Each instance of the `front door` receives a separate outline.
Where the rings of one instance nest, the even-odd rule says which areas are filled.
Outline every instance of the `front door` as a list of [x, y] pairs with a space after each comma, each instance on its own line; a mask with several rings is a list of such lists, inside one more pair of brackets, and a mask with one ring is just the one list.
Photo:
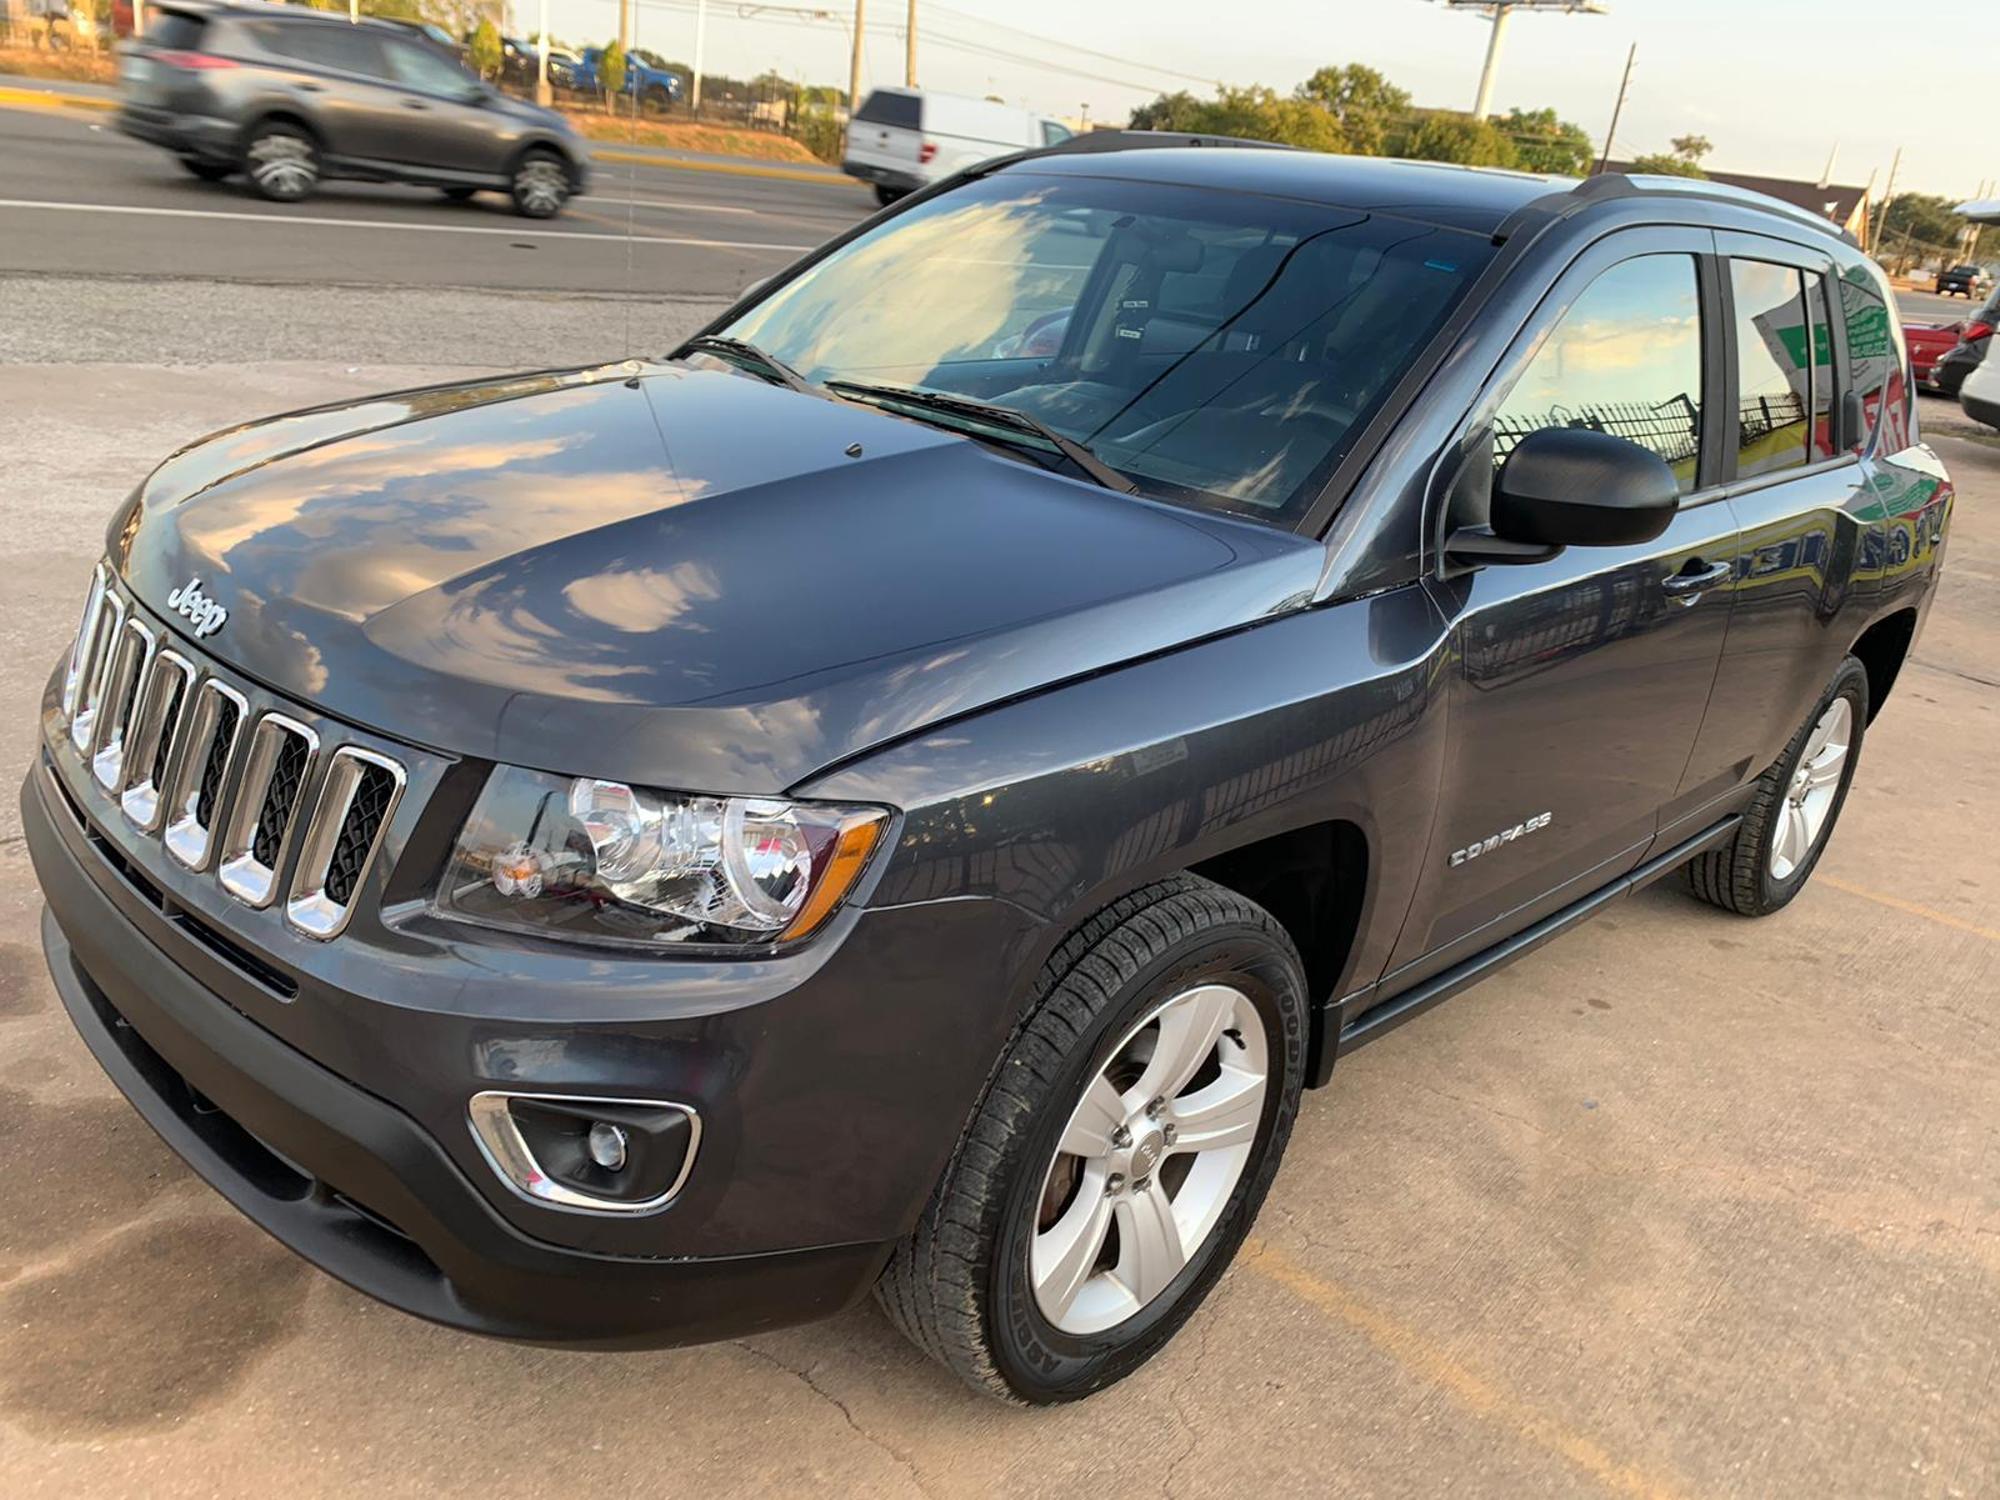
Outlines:
[[402, 119], [384, 158], [402, 165], [446, 173], [499, 173], [504, 166], [507, 147], [491, 111], [489, 97], [470, 74], [438, 52], [417, 43], [388, 38], [385, 47], [391, 78], [400, 87]]
[[1738, 527], [1727, 501], [1704, 486], [1715, 452], [1711, 410], [1714, 352], [1703, 350], [1704, 302], [1714, 295], [1710, 236], [1692, 231], [1639, 231], [1601, 243], [1566, 273], [1497, 375], [1475, 421], [1475, 463], [1488, 431], [1496, 466], [1525, 434], [1549, 426], [1591, 426], [1659, 452], [1680, 478], [1682, 507], [1661, 538], [1637, 546], [1570, 547], [1549, 561], [1444, 574], [1431, 585], [1455, 626], [1449, 748], [1426, 870], [1390, 970], [1397, 983], [1414, 982], [1470, 956], [1630, 870], [1643, 859], [1687, 766], [1712, 689], [1728, 620]]

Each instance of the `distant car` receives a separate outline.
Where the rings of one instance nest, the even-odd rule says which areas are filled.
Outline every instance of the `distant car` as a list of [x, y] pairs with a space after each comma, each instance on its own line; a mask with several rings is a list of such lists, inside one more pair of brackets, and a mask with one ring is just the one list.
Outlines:
[[1933, 372], [1938, 360], [1958, 343], [1960, 331], [1965, 325], [1961, 322], [1941, 325], [1905, 324], [1904, 328], [1910, 359], [1913, 382], [1921, 389], [1934, 391]]
[[[647, 113], [664, 114], [684, 97], [685, 84], [680, 74], [641, 53], [627, 52], [625, 80], [622, 92], [636, 100]], [[603, 49], [587, 48], [578, 56], [573, 87], [580, 90], [603, 92], [604, 88], [599, 72]]]
[[849, 126], [842, 171], [871, 185], [883, 205], [985, 160], [1064, 142], [1073, 134], [1066, 125], [1023, 109], [988, 100], [901, 88], [880, 88], [869, 94]]
[[1967, 416], [1992, 428], [2000, 429], [2000, 362], [1985, 361], [1971, 371], [1965, 379], [1958, 396], [1960, 406]]
[[1996, 290], [1983, 305], [1958, 327], [1958, 342], [1936, 359], [1931, 368], [1929, 389], [1956, 400], [1969, 374], [1984, 362], [1996, 325], [2000, 325], [2000, 290]]
[[1934, 290], [1937, 295], [1962, 295], [1970, 299], [1975, 295], [1983, 280], [1983, 274], [1977, 266], [1969, 264], [1960, 264], [1939, 271], [1936, 276]]
[[498, 93], [406, 27], [257, 3], [187, 2], [149, 7], [146, 30], [121, 51], [119, 129], [174, 153], [192, 175], [211, 182], [242, 172], [256, 192], [273, 201], [292, 202], [311, 194], [323, 178], [339, 177], [433, 185], [457, 200], [487, 189], [506, 192], [524, 217], [551, 218], [586, 184], [587, 153], [562, 116]]

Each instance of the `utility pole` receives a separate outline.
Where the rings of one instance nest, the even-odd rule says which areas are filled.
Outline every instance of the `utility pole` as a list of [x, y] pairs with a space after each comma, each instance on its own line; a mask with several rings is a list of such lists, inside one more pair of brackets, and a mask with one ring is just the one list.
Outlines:
[[550, 47], [549, 30], [549, 0], [540, 0], [540, 31], [538, 45], [536, 100], [539, 105], [546, 108], [550, 105], [552, 98], [548, 77], [548, 64]]
[[698, 113], [700, 109], [705, 36], [705, 28], [707, 0], [697, 0], [696, 23], [693, 64], [693, 75], [691, 80], [690, 103], [691, 111]]
[[621, 52], [629, 55], [632, 39], [632, 21], [634, 0], [619, 0], [619, 24], [618, 41]]
[[865, 0], [856, 0], [852, 34], [852, 45], [849, 100], [849, 112], [850, 130], [854, 116], [858, 112], [863, 60], [865, 13]]
[[1893, 200], [1895, 180], [1899, 170], [1902, 149], [1900, 145], [1895, 151], [1882, 199], [1883, 211], [1877, 226], [1873, 245], [1870, 250], [1871, 257], [1880, 248], [1882, 232], [1886, 225], [1886, 219], [1889, 206]]
[[918, 31], [917, 0], [908, 0], [906, 31], [906, 87], [913, 89], [917, 88], [917, 41]]
[[1505, 0], [1498, 0], [1493, 8], [1489, 41], [1472, 111], [1475, 120], [1485, 120], [1490, 114], [1490, 103], [1506, 28], [1511, 17], [1512, 6]]
[[1601, 175], [1607, 170], [1617, 127], [1627, 95], [1631, 75], [1636, 57], [1636, 41], [1628, 50], [1628, 56], [1605, 141], [1603, 152], [1594, 175]]

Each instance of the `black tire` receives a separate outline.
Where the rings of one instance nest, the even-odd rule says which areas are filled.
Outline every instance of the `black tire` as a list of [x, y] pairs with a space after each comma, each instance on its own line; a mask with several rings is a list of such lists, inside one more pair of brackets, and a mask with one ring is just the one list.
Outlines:
[[447, 201], [455, 203], [463, 203], [471, 200], [479, 190], [475, 188], [466, 186], [450, 186], [440, 189], [440, 193]]
[[182, 167], [191, 175], [204, 182], [214, 183], [223, 181], [238, 169], [229, 163], [210, 161], [188, 155], [178, 158]]
[[647, 89], [642, 99], [642, 110], [649, 115], [663, 116], [669, 112], [671, 105], [671, 96], [667, 89], [661, 86], [656, 85]]
[[304, 130], [285, 121], [268, 121], [254, 128], [246, 143], [244, 153], [245, 167], [252, 190], [272, 202], [297, 202], [310, 195], [316, 187], [319, 175], [319, 153], [316, 141]]
[[902, 190], [881, 184], [877, 184], [872, 188], [879, 206], [885, 207], [890, 206], [906, 195]]
[[[1759, 778], [1754, 797], [1734, 837], [1726, 844], [1695, 857], [1684, 869], [1687, 885], [1695, 896], [1720, 908], [1745, 916], [1767, 916], [1788, 904], [1807, 883], [1836, 826], [1862, 750], [1869, 708], [1869, 689], [1866, 669], [1851, 655], [1842, 661], [1834, 677], [1776, 763]], [[1813, 730], [1837, 698], [1847, 698], [1852, 718], [1848, 748], [1830, 807], [1809, 853], [1782, 879], [1773, 874], [1772, 855], [1784, 808]]]
[[558, 152], [537, 148], [526, 153], [515, 166], [510, 185], [510, 197], [517, 214], [534, 219], [549, 219], [561, 213], [571, 193], [573, 181], [568, 164]]
[[[941, 1180], [912, 1232], [894, 1255], [875, 1292], [891, 1319], [912, 1342], [983, 1392], [1014, 1402], [1045, 1405], [1085, 1397], [1134, 1372], [1174, 1335], [1222, 1275], [1259, 1211], [1291, 1132], [1302, 1088], [1308, 1032], [1306, 983], [1296, 948], [1268, 912], [1230, 890], [1191, 876], [1176, 876], [1125, 897], [1086, 923], [1050, 958]], [[1085, 1087], [1150, 1010], [1181, 990], [1210, 979], [1224, 980], [1250, 999], [1265, 1027], [1269, 1076], [1255, 1142], [1216, 1223], [1164, 1291], [1122, 1322], [1082, 1338], [1062, 1331], [1042, 1316], [1029, 1278], [1028, 1251], [1058, 1141]]]

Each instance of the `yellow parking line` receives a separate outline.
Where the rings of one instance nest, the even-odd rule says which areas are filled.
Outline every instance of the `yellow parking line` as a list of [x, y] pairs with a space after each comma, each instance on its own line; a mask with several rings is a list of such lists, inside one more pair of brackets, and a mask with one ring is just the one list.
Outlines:
[[1317, 1276], [1268, 1241], [1255, 1237], [1245, 1241], [1238, 1264], [1281, 1286], [1311, 1306], [1354, 1328], [1385, 1354], [1450, 1394], [1477, 1416], [1506, 1425], [1521, 1438], [1568, 1461], [1610, 1491], [1651, 1500], [1668, 1500], [1680, 1491], [1630, 1464], [1621, 1463], [1594, 1440], [1572, 1431], [1553, 1418], [1515, 1398], [1461, 1364], [1422, 1333], [1369, 1304], [1341, 1286]]
[[1899, 897], [1871, 890], [1822, 873], [1817, 876], [1819, 882], [1842, 892], [2000, 944], [2000, 930], [1990, 928], [1911, 902]]

